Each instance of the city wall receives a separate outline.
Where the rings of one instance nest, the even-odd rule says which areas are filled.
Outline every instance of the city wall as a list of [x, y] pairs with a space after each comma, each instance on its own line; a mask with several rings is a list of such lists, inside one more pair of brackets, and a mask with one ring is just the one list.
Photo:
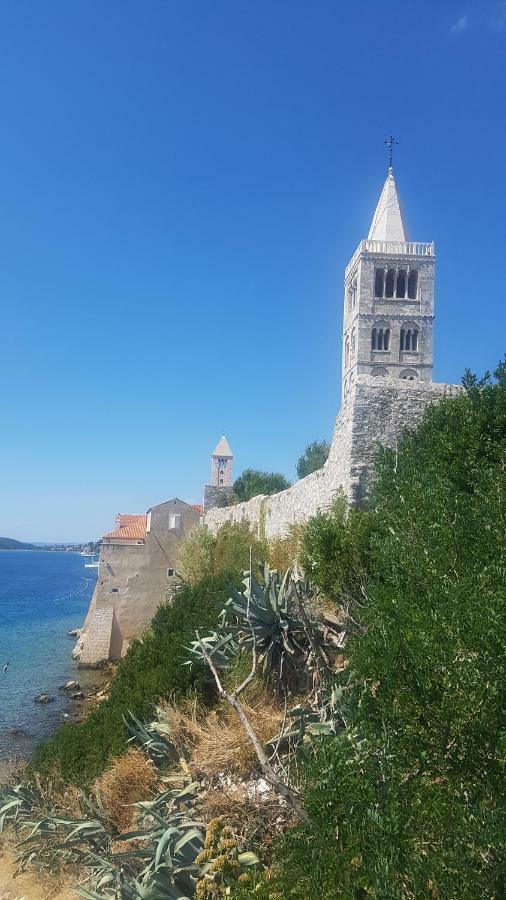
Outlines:
[[373, 460], [378, 445], [394, 447], [401, 431], [416, 426], [426, 407], [446, 395], [461, 390], [457, 386], [405, 380], [393, 380], [365, 375], [360, 375], [357, 379], [352, 391], [337, 418], [328, 459], [323, 468], [299, 481], [287, 490], [271, 496], [258, 496], [246, 502], [224, 508], [213, 508], [206, 513], [204, 522], [214, 532], [226, 522], [248, 521], [258, 534], [268, 538], [286, 535], [291, 525], [306, 521], [318, 512], [330, 506], [338, 491], [342, 491], [351, 504], [358, 505], [365, 499], [370, 488]]

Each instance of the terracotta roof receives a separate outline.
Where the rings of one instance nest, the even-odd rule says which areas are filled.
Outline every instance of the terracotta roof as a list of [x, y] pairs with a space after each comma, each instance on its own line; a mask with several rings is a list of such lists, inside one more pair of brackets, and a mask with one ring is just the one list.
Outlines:
[[103, 540], [144, 540], [146, 535], [147, 515], [119, 514], [116, 518], [116, 529], [113, 531], [103, 536]]
[[200, 517], [204, 515], [204, 506], [201, 504], [189, 504], [199, 513]]

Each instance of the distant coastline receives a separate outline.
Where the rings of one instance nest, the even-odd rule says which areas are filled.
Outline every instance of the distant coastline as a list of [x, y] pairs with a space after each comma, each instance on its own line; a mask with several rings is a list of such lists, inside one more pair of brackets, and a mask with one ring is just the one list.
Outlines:
[[41, 549], [33, 544], [23, 542], [10, 538], [0, 537], [0, 550], [32, 550], [30, 551]]
[[71, 552], [75, 552], [79, 553], [85, 549], [90, 553], [99, 553], [99, 543], [90, 541], [86, 543], [73, 544], [53, 543], [33, 543], [25, 542], [10, 538], [0, 537], [0, 551], [16, 551]]

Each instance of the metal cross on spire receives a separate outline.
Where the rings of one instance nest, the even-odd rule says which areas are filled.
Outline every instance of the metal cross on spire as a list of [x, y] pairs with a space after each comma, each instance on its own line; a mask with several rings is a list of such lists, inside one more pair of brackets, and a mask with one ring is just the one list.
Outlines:
[[392, 168], [393, 151], [393, 147], [399, 143], [391, 133], [388, 138], [384, 142], [387, 147], [388, 151], [389, 161], [389, 168]]

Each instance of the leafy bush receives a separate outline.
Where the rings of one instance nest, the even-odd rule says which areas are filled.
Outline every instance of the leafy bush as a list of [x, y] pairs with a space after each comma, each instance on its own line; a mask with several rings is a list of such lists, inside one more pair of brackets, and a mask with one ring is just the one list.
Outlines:
[[298, 478], [301, 479], [323, 467], [328, 457], [330, 450], [330, 444], [326, 441], [315, 441], [309, 444], [297, 462], [296, 470]]
[[253, 563], [256, 565], [265, 558], [268, 552], [266, 543], [258, 539], [252, 531], [248, 522], [244, 521], [239, 523], [225, 523], [214, 535], [206, 525], [194, 530], [181, 547], [179, 568], [183, 579], [189, 584], [194, 586], [210, 575], [217, 576], [225, 572], [239, 574], [249, 567], [251, 550]]
[[339, 495], [328, 512], [322, 512], [310, 519], [304, 531], [301, 544], [300, 557], [301, 564], [314, 585], [320, 589], [325, 596], [337, 603], [341, 603], [349, 597], [357, 596], [365, 583], [370, 559], [372, 538], [376, 525], [376, 517], [368, 512], [354, 508], [348, 509], [345, 496]]
[[132, 643], [125, 658], [120, 662], [110, 687], [110, 695], [82, 724], [64, 724], [50, 740], [40, 745], [35, 752], [32, 769], [46, 771], [55, 765], [59, 767], [65, 780], [81, 785], [90, 782], [101, 773], [112, 758], [124, 752], [128, 733], [123, 717], [130, 711], [140, 716], [148, 716], [152, 714], [156, 700], [163, 695], [183, 696], [195, 688], [205, 693], [208, 683], [204, 666], [187, 667], [183, 665], [184, 648], [194, 636], [196, 628], [207, 628], [215, 623], [218, 615], [229, 595], [230, 576], [223, 575], [206, 577], [196, 587], [185, 587], [177, 594], [173, 604], [160, 607], [153, 620], [150, 631]]
[[346, 649], [350, 663], [341, 678], [347, 708], [345, 732], [305, 751], [301, 761], [306, 784], [305, 805], [311, 821], [285, 834], [277, 848], [272, 878], [254, 893], [258, 897], [330, 898], [441, 898], [471, 900], [503, 896], [506, 889], [504, 842], [506, 819], [503, 800], [505, 751], [504, 686], [506, 681], [504, 604], [506, 572], [505, 530], [506, 371], [499, 366], [496, 383], [465, 376], [466, 392], [429, 409], [415, 432], [402, 436], [396, 453], [380, 450], [372, 506], [373, 529], [369, 547], [366, 598], [361, 609], [362, 634], [351, 638]]
[[259, 495], [271, 495], [284, 490], [290, 487], [290, 483], [283, 474], [277, 473], [270, 473], [252, 469], [246, 469], [238, 479], [234, 483], [233, 488], [233, 492], [238, 501], [243, 502]]

